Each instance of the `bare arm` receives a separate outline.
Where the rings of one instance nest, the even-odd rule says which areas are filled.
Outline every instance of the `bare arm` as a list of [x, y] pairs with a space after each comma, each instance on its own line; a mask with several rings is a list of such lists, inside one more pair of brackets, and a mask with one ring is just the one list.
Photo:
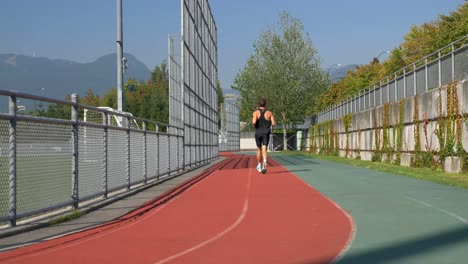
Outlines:
[[255, 125], [258, 119], [257, 115], [257, 111], [254, 111], [252, 117], [253, 115], [252, 120], [252, 126], [255, 127]]
[[275, 119], [273, 113], [271, 115], [271, 125], [274, 126], [276, 125]]

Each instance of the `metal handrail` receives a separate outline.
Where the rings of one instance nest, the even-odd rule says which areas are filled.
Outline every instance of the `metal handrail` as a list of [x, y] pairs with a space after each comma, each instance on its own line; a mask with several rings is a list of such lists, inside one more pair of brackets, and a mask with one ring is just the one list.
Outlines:
[[[430, 60], [429, 62], [428, 58], [435, 56], [440, 60], [441, 57], [446, 55], [451, 54], [465, 47], [466, 43], [461, 42], [468, 40], [468, 35], [465, 36], [433, 52], [414, 62], [407, 65], [391, 74], [386, 76], [382, 79], [377, 82], [372, 84], [360, 91], [356, 94], [345, 99], [340, 102], [330, 106], [325, 110], [320, 111], [316, 116], [323, 116], [329, 113], [333, 110], [347, 103], [363, 96], [378, 88], [380, 88], [384, 85], [389, 84], [390, 80], [395, 81], [398, 77], [406, 75], [415, 71], [420, 68], [425, 67], [429, 64], [433, 62], [438, 59]], [[449, 53], [441, 55], [443, 51], [450, 48], [451, 50]], [[461, 46], [455, 49], [456, 44], [461, 43]], [[420, 63], [423, 62], [425, 63], [416, 68], [416, 65]], [[406, 71], [407, 69], [411, 69], [410, 71]], [[333, 118], [329, 118], [329, 120]], [[395, 77], [395, 79], [392, 78]]]

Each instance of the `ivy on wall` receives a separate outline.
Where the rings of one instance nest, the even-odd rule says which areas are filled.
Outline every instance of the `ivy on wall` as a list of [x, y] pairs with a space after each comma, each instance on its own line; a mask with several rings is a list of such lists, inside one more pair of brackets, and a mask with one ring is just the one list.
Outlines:
[[401, 155], [403, 144], [403, 130], [404, 122], [405, 100], [404, 98], [399, 101], [399, 105], [398, 120], [396, 127], [396, 155], [394, 163], [398, 165], [401, 163]]
[[[411, 160], [411, 166], [439, 168], [443, 167], [445, 158], [451, 156], [461, 157], [463, 168], [468, 169], [468, 153], [463, 149], [462, 138], [463, 125], [468, 125], [465, 121], [465, 116], [460, 113], [459, 99], [457, 91], [457, 81], [448, 85], [446, 89], [439, 89], [439, 95], [437, 108], [438, 112], [437, 118], [431, 119], [437, 123], [434, 132], [439, 141], [439, 151], [432, 150], [429, 144], [429, 133], [428, 128], [430, 121], [425, 112], [420, 119], [419, 96], [403, 99], [392, 105], [385, 103], [382, 108], [374, 108], [372, 129], [374, 134], [373, 161], [382, 161], [382, 155], [386, 156], [385, 161], [400, 164], [403, 151], [403, 134], [405, 126], [404, 120], [405, 110], [405, 103], [409, 100], [413, 100], [413, 113], [412, 120], [414, 144]], [[335, 121], [331, 120], [311, 127], [311, 151], [329, 155], [337, 155], [340, 149], [339, 138], [339, 132], [335, 127]], [[357, 159], [361, 157], [360, 143], [361, 139], [361, 128], [356, 128], [351, 131], [353, 115], [349, 114], [342, 117], [345, 137], [342, 148], [346, 150], [346, 157], [349, 157], [350, 151], [355, 151]], [[355, 149], [350, 149], [351, 141], [350, 136], [351, 132], [356, 132], [358, 144]], [[446, 113], [443, 112], [443, 106], [444, 98], [446, 103]], [[378, 111], [382, 111], [382, 116], [378, 116]], [[396, 121], [391, 125], [391, 117]], [[393, 141], [390, 137], [393, 130]]]

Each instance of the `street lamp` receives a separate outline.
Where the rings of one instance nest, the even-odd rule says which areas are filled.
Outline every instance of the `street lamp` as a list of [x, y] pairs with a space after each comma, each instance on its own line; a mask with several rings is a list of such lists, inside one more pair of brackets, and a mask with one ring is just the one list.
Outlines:
[[388, 51], [383, 51], [376, 57], [378, 61], [379, 60], [380, 63], [379, 57], [380, 58], [381, 55], [386, 54], [390, 54], [390, 51], [386, 50]]
[[329, 67], [327, 72], [329, 76], [329, 74], [331, 69], [335, 66], [341, 66], [341, 65], [339, 62], [338, 64], [334, 64]]

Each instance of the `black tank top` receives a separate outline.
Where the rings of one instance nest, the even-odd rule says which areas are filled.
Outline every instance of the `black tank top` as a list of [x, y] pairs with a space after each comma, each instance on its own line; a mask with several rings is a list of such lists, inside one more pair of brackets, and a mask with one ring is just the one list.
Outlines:
[[256, 134], [270, 134], [271, 120], [269, 121], [265, 119], [265, 112], [268, 110], [264, 109], [259, 109], [260, 113], [260, 117], [257, 121], [255, 125], [256, 130]]

